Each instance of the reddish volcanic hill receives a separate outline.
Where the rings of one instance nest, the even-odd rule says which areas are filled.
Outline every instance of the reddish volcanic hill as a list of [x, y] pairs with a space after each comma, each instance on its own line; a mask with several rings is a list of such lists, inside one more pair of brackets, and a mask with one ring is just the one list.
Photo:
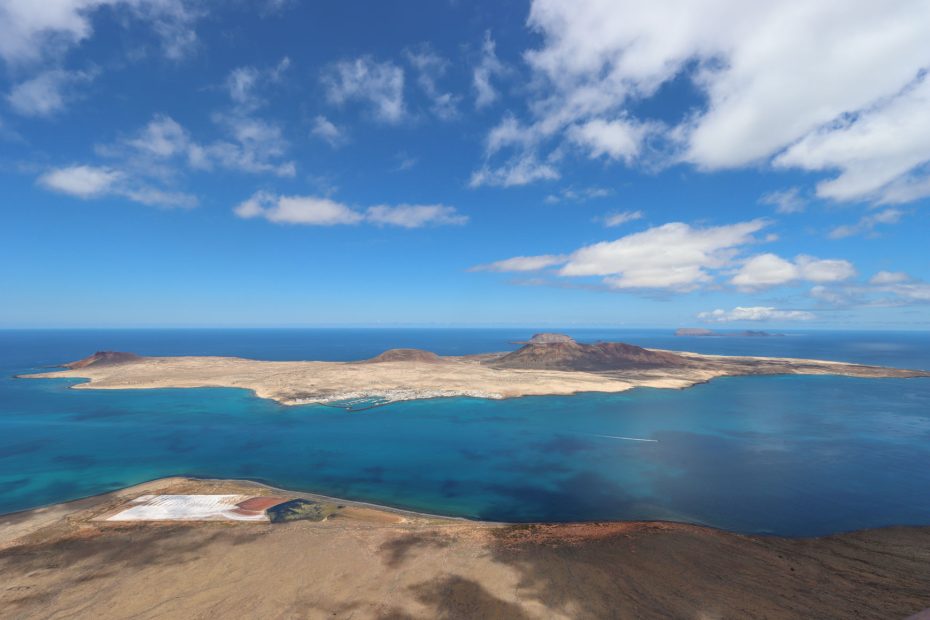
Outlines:
[[99, 351], [90, 356], [80, 360], [63, 365], [70, 369], [79, 369], [94, 365], [97, 366], [104, 366], [121, 364], [141, 359], [141, 357], [135, 354], [126, 352], [104, 351]]
[[363, 363], [398, 362], [396, 361], [429, 363], [443, 363], [442, 358], [434, 353], [425, 350], [400, 348], [398, 349], [390, 349], [373, 358], [361, 362]]
[[639, 369], [688, 366], [691, 362], [675, 353], [648, 350], [634, 345], [616, 342], [604, 342], [592, 344], [580, 344], [564, 335], [557, 339], [552, 337], [557, 335], [546, 335], [542, 342], [535, 340], [515, 351], [489, 362], [492, 366], [516, 369], [539, 369], [596, 372], [601, 371]]

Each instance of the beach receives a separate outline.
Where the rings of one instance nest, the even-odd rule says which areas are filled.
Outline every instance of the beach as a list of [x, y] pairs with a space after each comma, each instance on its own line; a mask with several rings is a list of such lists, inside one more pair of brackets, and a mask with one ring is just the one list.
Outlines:
[[[542, 525], [510, 525], [447, 519], [286, 491], [248, 482], [170, 478], [83, 500], [0, 517], [0, 570], [4, 583], [0, 598], [2, 617], [31, 618], [76, 617], [112, 618], [305, 617], [408, 618], [903, 618], [930, 606], [930, 527], [894, 527], [809, 539], [738, 535], [714, 529], [663, 522], [631, 522]], [[301, 496], [342, 507], [324, 521], [296, 521], [283, 524], [243, 522], [114, 522], [101, 519], [133, 498], [150, 493], [230, 493]]]

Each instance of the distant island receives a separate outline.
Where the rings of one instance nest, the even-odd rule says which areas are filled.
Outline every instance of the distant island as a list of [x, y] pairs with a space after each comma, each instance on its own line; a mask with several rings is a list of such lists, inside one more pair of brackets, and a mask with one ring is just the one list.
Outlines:
[[723, 356], [649, 349], [621, 342], [580, 343], [563, 334], [538, 334], [516, 351], [459, 356], [443, 356], [417, 349], [393, 349], [367, 360], [352, 362], [296, 361], [262, 361], [231, 357], [145, 357], [123, 352], [99, 352], [82, 360], [64, 365], [66, 370], [23, 375], [27, 378], [85, 378], [90, 381], [72, 386], [76, 389], [119, 389], [233, 387], [249, 389], [258, 396], [289, 405], [317, 403], [351, 408], [407, 400], [460, 396], [495, 399], [535, 395], [565, 395], [583, 392], [621, 392], [637, 387], [682, 389], [723, 376], [792, 374], [803, 375], [840, 375], [871, 378], [930, 377], [930, 372], [827, 361], [781, 358]]
[[675, 331], [675, 336], [688, 336], [692, 337], [696, 336], [700, 337], [704, 336], [725, 337], [783, 337], [784, 334], [755, 330], [745, 330], [737, 332], [719, 332], [705, 328], [680, 328]]

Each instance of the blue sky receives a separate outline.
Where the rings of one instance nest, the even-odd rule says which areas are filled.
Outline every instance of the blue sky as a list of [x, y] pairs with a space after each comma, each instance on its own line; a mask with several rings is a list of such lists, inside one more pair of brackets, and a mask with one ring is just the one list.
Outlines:
[[13, 0], [0, 7], [0, 169], [4, 225], [0, 227], [0, 327], [82, 326], [421, 325], [566, 325], [928, 329], [930, 254], [926, 249], [930, 187], [930, 13], [925, 2], [859, 3], [786, 1], [763, 7], [731, 0], [636, 2], [622, 0], [503, 2], [218, 2], [207, 0]]

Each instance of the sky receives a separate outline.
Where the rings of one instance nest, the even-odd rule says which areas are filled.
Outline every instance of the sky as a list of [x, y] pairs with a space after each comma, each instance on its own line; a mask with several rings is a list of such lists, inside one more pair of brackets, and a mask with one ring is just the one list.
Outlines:
[[716, 329], [930, 329], [930, 4], [923, 0], [748, 3], [737, 0], [599, 0], [332, 2], [289, 0], [4, 0], [0, 6], [0, 327], [273, 326], [376, 325], [697, 327]]

